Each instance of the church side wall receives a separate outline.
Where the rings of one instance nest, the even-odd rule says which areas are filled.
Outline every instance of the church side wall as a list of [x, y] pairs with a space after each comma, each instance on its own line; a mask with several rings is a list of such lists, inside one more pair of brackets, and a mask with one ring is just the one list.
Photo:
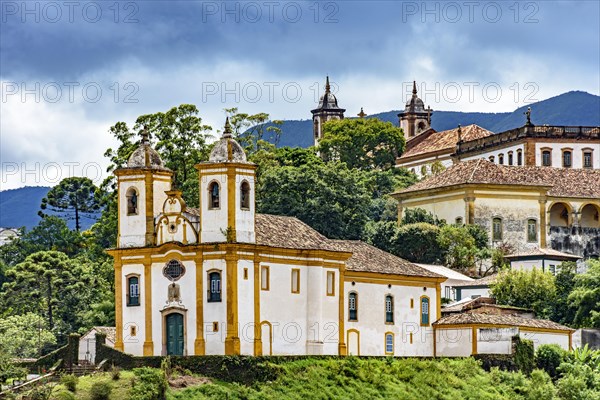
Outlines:
[[[394, 285], [389, 289], [387, 284], [368, 283], [347, 281], [345, 285], [345, 331], [354, 330], [359, 331], [359, 354], [363, 356], [385, 356], [385, 332], [392, 332], [394, 336], [394, 356], [433, 356], [433, 331], [430, 324], [436, 321], [437, 302], [436, 291], [435, 287], [427, 287], [424, 292], [423, 287]], [[420, 326], [420, 296], [429, 296], [429, 310], [430, 322], [429, 326]], [[348, 297], [351, 292], [356, 292], [358, 296], [358, 322], [349, 321]], [[394, 300], [394, 324], [385, 323], [385, 297], [388, 293], [392, 295]], [[412, 344], [410, 338], [412, 332]], [[413, 305], [411, 309], [411, 298]]]
[[[202, 293], [204, 312], [204, 333], [206, 344], [205, 351], [206, 355], [214, 355], [225, 354], [225, 343], [227, 323], [227, 284], [226, 263], [224, 259], [216, 260], [205, 260], [203, 264], [203, 269], [202, 274], [204, 282], [204, 293]], [[209, 290], [208, 273], [213, 270], [221, 272], [221, 302], [208, 302], [207, 290]], [[213, 323], [217, 322], [217, 331], [213, 331]]]
[[[238, 263], [237, 275], [238, 287], [238, 301], [239, 329], [238, 333], [240, 340], [240, 350], [242, 355], [254, 355], [254, 310], [255, 306], [254, 289], [254, 263], [250, 260], [240, 260]], [[244, 268], [248, 272], [245, 276]]]
[[465, 328], [439, 329], [436, 329], [436, 356], [441, 357], [469, 357], [472, 353], [472, 345], [473, 341], [472, 328]]

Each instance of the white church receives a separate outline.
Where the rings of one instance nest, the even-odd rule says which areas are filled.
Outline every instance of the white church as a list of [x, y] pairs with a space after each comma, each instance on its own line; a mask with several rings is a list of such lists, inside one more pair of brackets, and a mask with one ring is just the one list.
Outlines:
[[130, 156], [127, 167], [115, 171], [118, 182], [118, 246], [108, 252], [114, 257], [116, 298], [116, 349], [135, 355], [361, 355], [434, 356], [434, 322], [441, 317], [441, 284], [446, 278], [359, 241], [330, 240], [295, 218], [260, 214], [255, 211], [255, 165], [247, 161], [243, 148], [233, 139], [228, 121], [222, 137], [212, 151], [208, 162], [198, 164], [200, 209], [186, 207], [180, 192], [171, 188], [172, 171], [166, 168], [145, 133], [138, 149]]

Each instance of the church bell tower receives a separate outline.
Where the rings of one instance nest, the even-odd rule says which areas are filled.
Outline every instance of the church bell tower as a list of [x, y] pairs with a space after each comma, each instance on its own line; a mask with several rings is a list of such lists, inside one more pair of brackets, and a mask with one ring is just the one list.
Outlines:
[[406, 104], [404, 111], [398, 114], [399, 120], [399, 124], [404, 133], [406, 140], [409, 140], [417, 136], [431, 128], [431, 117], [432, 111], [430, 107], [425, 109], [424, 103], [417, 95], [416, 81], [413, 81], [412, 97]]
[[344, 119], [344, 115], [345, 109], [341, 109], [338, 105], [337, 99], [333, 93], [331, 93], [331, 89], [328, 76], [326, 77], [325, 93], [320, 98], [319, 104], [317, 108], [310, 111], [313, 115], [313, 133], [314, 145], [316, 148], [323, 136], [322, 128], [324, 123], [330, 120], [339, 120]]

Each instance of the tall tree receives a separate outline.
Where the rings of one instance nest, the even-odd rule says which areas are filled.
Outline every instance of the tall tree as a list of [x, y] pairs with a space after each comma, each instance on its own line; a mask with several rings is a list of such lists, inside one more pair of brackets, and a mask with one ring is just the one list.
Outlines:
[[276, 145], [280, 142], [282, 131], [280, 127], [284, 122], [280, 120], [270, 120], [270, 115], [266, 113], [249, 114], [245, 113], [240, 113], [237, 107], [229, 108], [224, 110], [228, 116], [233, 129], [235, 137], [245, 149], [248, 154], [250, 155], [257, 151], [264, 145], [264, 141], [270, 142]]
[[[67, 219], [74, 219], [76, 231], [80, 231], [81, 227], [81, 218], [93, 218], [95, 214], [100, 210], [100, 205], [96, 193], [97, 188], [89, 178], [83, 177], [70, 177], [62, 180], [58, 185], [54, 187], [48, 192], [47, 196], [42, 199], [41, 208], [43, 210], [49, 209], [57, 213]], [[44, 217], [47, 215], [41, 210], [38, 215]]]
[[338, 160], [344, 163], [350, 168], [355, 168], [368, 170], [373, 169], [389, 169], [395, 167], [396, 158], [403, 153], [405, 140], [401, 129], [388, 122], [384, 122], [375, 118], [367, 119], [349, 119], [328, 121], [323, 126], [323, 136], [319, 145], [319, 151], [325, 160]]
[[543, 272], [539, 269], [535, 268], [532, 270], [517, 270], [509, 269], [500, 272], [496, 280], [490, 285], [490, 292], [497, 301], [500, 304], [533, 309], [538, 317], [543, 318], [549, 317], [556, 298], [556, 292], [555, 279], [553, 275], [547, 272]]
[[574, 277], [574, 287], [568, 298], [570, 306], [575, 309], [575, 313], [573, 317], [574, 326], [581, 327], [600, 328], [600, 260], [588, 260], [588, 271]]
[[5, 318], [0, 318], [0, 347], [13, 357], [20, 358], [29, 358], [41, 356], [42, 350], [48, 345], [56, 344], [56, 338], [53, 333], [49, 331], [46, 321], [39, 315], [32, 313], [24, 313], [26, 314], [10, 316]]
[[88, 267], [78, 262], [73, 261], [63, 253], [55, 251], [41, 251], [28, 256], [23, 262], [6, 272], [10, 282], [3, 284], [2, 303], [13, 315], [31, 312], [41, 315], [45, 318], [49, 327], [54, 328], [57, 321], [61, 321], [61, 326], [70, 331], [76, 330], [78, 326], [77, 313], [86, 309], [93, 298], [94, 288], [92, 284], [93, 280]]

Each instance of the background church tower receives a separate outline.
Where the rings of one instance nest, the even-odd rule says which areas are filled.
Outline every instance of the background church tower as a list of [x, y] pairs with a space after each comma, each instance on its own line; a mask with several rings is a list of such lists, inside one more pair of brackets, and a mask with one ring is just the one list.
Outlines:
[[245, 152], [239, 143], [233, 139], [231, 127], [227, 118], [223, 134], [212, 150], [208, 161], [195, 165], [199, 172], [200, 242], [232, 242], [255, 243], [255, 175], [256, 165], [247, 161]]
[[327, 75], [325, 89], [325, 93], [320, 98], [319, 104], [317, 108], [310, 111], [313, 115], [313, 129], [314, 147], [318, 146], [320, 140], [323, 136], [322, 128], [324, 123], [330, 120], [339, 120], [344, 119], [344, 112], [347, 110], [339, 108], [336, 97], [331, 92], [329, 78]]
[[131, 155], [128, 160], [127, 167], [116, 169], [118, 196], [118, 218], [119, 224], [118, 229], [117, 248], [150, 246], [156, 243], [154, 218], [162, 212], [163, 204], [167, 198], [166, 191], [171, 190], [172, 171], [165, 166], [157, 151], [151, 147], [147, 129], [142, 130], [142, 139], [139, 146]]
[[423, 101], [417, 96], [416, 81], [413, 81], [412, 97], [406, 104], [404, 112], [398, 114], [399, 119], [399, 124], [403, 131], [407, 140], [415, 137], [431, 128], [431, 117], [432, 111], [430, 107], [425, 109]]

